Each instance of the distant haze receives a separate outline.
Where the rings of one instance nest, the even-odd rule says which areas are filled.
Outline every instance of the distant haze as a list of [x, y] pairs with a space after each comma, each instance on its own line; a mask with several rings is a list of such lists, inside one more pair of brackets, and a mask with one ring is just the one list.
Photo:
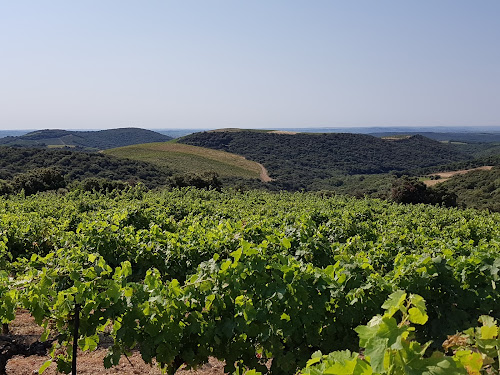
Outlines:
[[23, 0], [0, 2], [0, 129], [9, 130], [58, 128], [63, 129], [106, 129], [122, 127], [137, 127], [149, 129], [279, 128], [426, 127], [430, 126], [479, 127], [500, 126], [500, 0], [439, 0], [405, 1], [391, 0], [371, 1], [299, 0], [254, 1], [154, 0], [143, 2], [128, 0], [48, 1]]

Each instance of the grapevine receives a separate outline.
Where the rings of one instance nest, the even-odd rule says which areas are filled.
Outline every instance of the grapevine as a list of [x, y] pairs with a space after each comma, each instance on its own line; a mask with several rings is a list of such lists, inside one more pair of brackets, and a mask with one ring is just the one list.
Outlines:
[[[172, 374], [182, 365], [194, 369], [214, 357], [226, 361], [226, 372], [236, 372], [250, 368], [263, 373], [290, 374], [303, 367], [314, 353], [349, 350], [351, 354], [359, 350], [356, 327], [365, 326], [388, 297], [398, 290], [405, 290], [405, 296], [418, 296], [426, 301], [425, 315], [428, 321], [412, 334], [416, 342], [429, 342], [432, 350], [447, 338], [445, 334], [472, 328], [479, 315], [499, 319], [500, 215], [470, 210], [448, 209], [423, 205], [403, 206], [376, 200], [360, 200], [344, 197], [324, 197], [310, 193], [217, 192], [184, 189], [173, 191], [107, 194], [72, 192], [65, 195], [41, 194], [28, 197], [15, 196], [0, 199], [0, 318], [3, 325], [12, 322], [17, 308], [27, 309], [44, 331], [41, 339], [52, 343], [51, 356], [41, 370], [55, 362], [61, 372], [72, 372], [75, 345], [87, 352], [99, 347], [99, 337], [106, 331], [113, 343], [103, 365], [107, 367], [117, 364], [122, 355], [136, 349], [147, 363], [156, 362]], [[398, 304], [399, 313], [411, 324], [419, 323]], [[420, 307], [416, 297], [408, 297], [406, 310]], [[380, 360], [373, 371], [381, 371]]]

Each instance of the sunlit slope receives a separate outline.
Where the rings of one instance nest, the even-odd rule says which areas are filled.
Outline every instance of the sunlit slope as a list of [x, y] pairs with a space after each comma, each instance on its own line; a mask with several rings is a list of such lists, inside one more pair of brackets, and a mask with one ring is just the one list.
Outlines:
[[213, 171], [224, 177], [259, 178], [266, 180], [262, 176], [263, 168], [260, 164], [246, 159], [242, 156], [222, 151], [171, 142], [153, 143], [129, 146], [112, 149], [104, 151], [108, 155], [136, 160], [145, 161], [161, 166], [166, 166], [177, 172], [190, 172], [199, 173], [209, 171]]

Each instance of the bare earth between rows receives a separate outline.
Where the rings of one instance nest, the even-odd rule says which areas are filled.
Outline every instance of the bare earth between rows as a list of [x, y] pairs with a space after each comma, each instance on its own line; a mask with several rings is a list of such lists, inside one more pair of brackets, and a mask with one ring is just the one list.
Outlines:
[[[128, 359], [122, 356], [119, 365], [106, 370], [103, 365], [103, 359], [107, 352], [105, 345], [101, 345], [98, 349], [92, 352], [79, 352], [77, 362], [77, 373], [83, 375], [106, 374], [141, 375], [159, 375], [161, 372], [158, 367], [147, 364], [141, 359], [139, 352], [135, 351]], [[28, 312], [19, 312], [13, 322], [9, 325], [10, 335], [19, 342], [23, 342], [29, 344], [39, 339], [42, 332], [42, 328], [38, 326]], [[31, 356], [27, 357], [17, 356], [10, 359], [7, 365], [7, 375], [29, 375], [38, 374], [38, 370], [47, 359], [51, 358], [48, 356]], [[183, 375], [220, 375], [224, 374], [224, 363], [210, 357], [209, 362], [196, 370], [186, 370], [180, 369], [176, 374]], [[53, 363], [44, 373], [44, 375], [57, 375], [56, 365]]]

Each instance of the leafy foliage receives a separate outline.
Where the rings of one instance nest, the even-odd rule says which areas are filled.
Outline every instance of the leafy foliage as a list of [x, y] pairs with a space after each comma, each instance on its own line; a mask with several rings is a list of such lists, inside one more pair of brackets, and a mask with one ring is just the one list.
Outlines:
[[48, 190], [56, 190], [65, 187], [66, 185], [64, 178], [60, 171], [54, 168], [40, 168], [42, 169], [37, 169], [21, 174], [15, 176], [12, 182], [13, 191], [19, 191], [24, 190], [25, 194], [29, 195]]
[[[371, 350], [373, 358], [385, 351], [400, 350], [413, 335], [418, 342], [433, 340], [436, 345], [445, 340], [446, 333], [466, 330], [482, 314], [499, 320], [498, 295], [500, 235], [500, 215], [419, 205], [398, 205], [376, 200], [360, 200], [303, 193], [224, 192], [186, 188], [164, 192], [145, 191], [139, 187], [106, 194], [76, 190], [65, 195], [41, 194], [27, 197], [15, 196], [0, 199], [0, 317], [4, 323], [11, 321], [16, 307], [27, 308], [45, 330], [44, 339], [56, 339], [51, 355], [61, 371], [68, 372], [71, 359], [76, 311], [81, 308], [77, 345], [83, 350], [94, 350], [99, 344], [99, 335], [109, 326], [112, 345], [103, 365], [112, 366], [130, 349], [138, 349], [146, 362], [155, 361], [173, 374], [183, 363], [192, 368], [203, 364], [212, 356], [226, 360], [228, 373], [248, 368], [275, 374], [292, 373], [302, 368], [315, 351], [358, 350], [355, 327], [365, 325], [385, 301], [388, 317], [367, 324], [369, 328], [380, 333], [387, 331], [383, 343], [368, 331], [362, 332], [364, 348]], [[405, 323], [399, 327], [398, 316], [411, 324], [427, 323], [415, 332]], [[383, 360], [377, 362], [378, 369], [388, 368]], [[418, 350], [414, 343], [408, 350]], [[265, 366], [271, 358], [270, 370]]]
[[170, 185], [175, 188], [189, 187], [190, 186], [201, 189], [222, 189], [222, 183], [219, 178], [217, 174], [213, 172], [206, 172], [204, 173], [191, 173], [179, 174], [172, 176], [169, 180]]
[[[453, 356], [446, 356], [443, 352], [435, 351], [430, 355], [426, 354], [430, 343], [420, 344], [413, 338], [414, 324], [422, 325], [426, 323], [428, 318], [424, 299], [417, 295], [408, 295], [402, 291], [397, 291], [389, 296], [388, 300], [384, 304], [385, 312], [382, 316], [378, 315], [372, 318], [367, 325], [357, 326], [356, 331], [359, 336], [359, 344], [363, 354], [353, 353], [349, 351], [336, 351], [323, 356], [321, 352], [316, 352], [308, 362], [306, 368], [302, 370], [301, 374], [317, 375], [324, 374], [342, 375], [413, 374], [461, 374], [466, 375], [499, 373], [498, 363], [500, 346], [497, 321], [488, 316], [480, 317], [481, 327], [467, 330], [465, 335], [461, 334], [449, 336], [443, 346], [446, 351], [453, 348]], [[400, 322], [394, 316], [395, 312], [401, 315]]]
[[[30, 188], [30, 181], [41, 181], [44, 190], [49, 187], [50, 183], [42, 178], [42, 174], [57, 170], [59, 174], [63, 175], [66, 182], [77, 181], [89, 178], [98, 178], [111, 180], [132, 181], [139, 181], [150, 187], [165, 185], [172, 173], [168, 169], [159, 167], [143, 162], [117, 158], [100, 154], [61, 150], [52, 150], [29, 148], [20, 148], [0, 147], [0, 179], [5, 180], [0, 186], [0, 191], [7, 192], [12, 191], [16, 192], [23, 188]], [[54, 175], [54, 187], [59, 186], [60, 178]], [[55, 181], [59, 181], [56, 185]]]
[[86, 178], [80, 182], [73, 184], [72, 189], [78, 189], [89, 192], [109, 193], [113, 191], [123, 191], [130, 188], [130, 184], [125, 183], [122, 181], [117, 181], [100, 178]]
[[392, 201], [399, 203], [413, 204], [422, 203], [443, 205], [449, 207], [453, 207], [457, 205], [456, 201], [457, 197], [455, 193], [450, 193], [447, 189], [442, 186], [438, 186], [437, 188], [427, 188], [424, 183], [415, 178], [411, 178], [407, 176], [404, 176], [394, 181], [392, 186], [391, 193], [389, 197]]

